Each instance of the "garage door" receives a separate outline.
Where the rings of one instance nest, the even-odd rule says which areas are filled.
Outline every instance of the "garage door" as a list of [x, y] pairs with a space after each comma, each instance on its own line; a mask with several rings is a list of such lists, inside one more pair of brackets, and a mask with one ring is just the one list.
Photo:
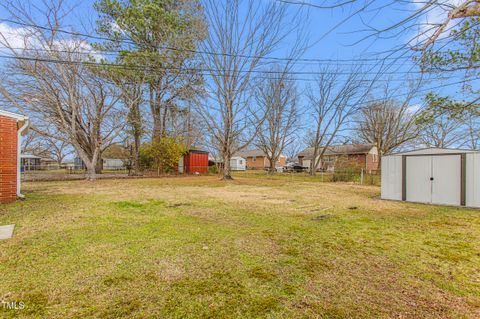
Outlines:
[[406, 161], [406, 201], [450, 205], [461, 205], [461, 155], [442, 155], [440, 156], [407, 156]]

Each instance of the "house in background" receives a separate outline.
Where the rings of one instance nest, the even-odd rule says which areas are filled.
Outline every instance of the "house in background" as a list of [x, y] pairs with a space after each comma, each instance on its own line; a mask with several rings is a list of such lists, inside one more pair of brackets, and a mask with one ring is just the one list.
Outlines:
[[[256, 149], [258, 150], [252, 150], [239, 152], [239, 153], [234, 155], [234, 157], [241, 157], [246, 159], [246, 169], [265, 169], [270, 168], [270, 162], [267, 157], [267, 155], [264, 151]], [[275, 162], [275, 167], [283, 167], [286, 165], [286, 161], [287, 157], [285, 155], [281, 154], [276, 164]]]
[[125, 170], [126, 168], [126, 164], [128, 160], [113, 158], [103, 158], [102, 156], [102, 169], [107, 170]]
[[[378, 171], [378, 165], [379, 161], [377, 148], [370, 144], [348, 144], [346, 145], [335, 145], [327, 148], [324, 153], [323, 160], [316, 169], [318, 170], [331, 171], [335, 171], [335, 164], [340, 157], [345, 158], [349, 160], [358, 162], [359, 166], [370, 173]], [[299, 164], [304, 167], [311, 167], [312, 164], [314, 148], [312, 147], [304, 150], [298, 154]]]
[[33, 155], [34, 154], [21, 154], [20, 157], [21, 161], [20, 162], [21, 166], [21, 170], [22, 172], [40, 170], [41, 168], [41, 157]]
[[51, 158], [43, 157], [40, 160], [40, 169], [45, 170], [51, 170], [60, 169], [60, 165], [57, 160]]
[[61, 168], [56, 160], [50, 158], [38, 156], [31, 154], [21, 154], [20, 159], [21, 157], [21, 170], [24, 171], [48, 170], [52, 170]]
[[230, 167], [232, 171], [245, 171], [246, 169], [246, 159], [242, 157], [238, 156], [233, 156], [230, 161]]

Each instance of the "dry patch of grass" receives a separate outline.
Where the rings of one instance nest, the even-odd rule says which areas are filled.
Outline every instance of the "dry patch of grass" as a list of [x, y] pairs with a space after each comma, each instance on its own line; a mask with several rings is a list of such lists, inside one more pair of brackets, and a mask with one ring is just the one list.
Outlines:
[[226, 183], [214, 177], [191, 177], [155, 179], [52, 182], [26, 184], [27, 200], [0, 207], [0, 224], [17, 224], [14, 239], [0, 242], [0, 296], [5, 301], [24, 301], [26, 306], [23, 310], [0, 309], [0, 316], [14, 318], [194, 318], [259, 317], [282, 318], [393, 318], [406, 317], [439, 318], [480, 318], [480, 216], [478, 210], [458, 209], [377, 200], [379, 187], [345, 184], [320, 183], [315, 180], [249, 176]]

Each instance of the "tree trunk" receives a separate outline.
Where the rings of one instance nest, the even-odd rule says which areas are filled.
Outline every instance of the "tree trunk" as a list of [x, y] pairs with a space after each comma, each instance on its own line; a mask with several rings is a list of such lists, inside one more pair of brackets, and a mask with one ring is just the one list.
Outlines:
[[270, 159], [270, 158], [268, 159], [270, 163], [269, 172], [267, 172], [271, 175], [275, 174], [276, 170], [276, 165], [277, 159], [272, 159], [274, 158]]
[[231, 167], [230, 163], [231, 157], [229, 154], [225, 154], [223, 157], [224, 161], [223, 174], [222, 180], [233, 180], [232, 176], [231, 175]]
[[103, 166], [102, 160], [101, 156], [96, 160], [95, 167], [95, 173], [98, 174], [102, 174]]
[[317, 151], [314, 151], [314, 153], [312, 159], [310, 163], [310, 170], [309, 174], [312, 176], [316, 176], [317, 162], [317, 158], [318, 156]]
[[141, 141], [140, 132], [136, 129], [135, 128], [134, 135], [134, 167], [133, 165], [135, 175], [139, 175], [140, 173], [140, 145]]
[[378, 151], [378, 162], [377, 173], [381, 172], [381, 163], [383, 155], [382, 152]]
[[161, 123], [161, 114], [154, 85], [150, 83], [149, 92], [150, 106], [152, 115], [153, 123], [152, 141], [156, 140], [156, 139], [161, 137], [161, 130], [162, 132]]
[[96, 179], [96, 166], [94, 163], [90, 162], [89, 163], [85, 162], [86, 168], [87, 168], [86, 179], [90, 181], [95, 181]]

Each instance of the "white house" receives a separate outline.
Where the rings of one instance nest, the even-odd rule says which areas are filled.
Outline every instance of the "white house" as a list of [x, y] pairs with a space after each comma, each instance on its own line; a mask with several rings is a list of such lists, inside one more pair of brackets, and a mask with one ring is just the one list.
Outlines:
[[246, 159], [242, 157], [238, 156], [233, 156], [230, 160], [230, 166], [232, 171], [245, 171], [246, 169]]
[[480, 151], [434, 148], [427, 148], [412, 151], [394, 154], [382, 157], [381, 182], [381, 199], [387, 199], [436, 204], [459, 206], [480, 207]]
[[103, 169], [108, 170], [124, 170], [126, 167], [125, 163], [126, 161], [121, 159], [103, 158]]

